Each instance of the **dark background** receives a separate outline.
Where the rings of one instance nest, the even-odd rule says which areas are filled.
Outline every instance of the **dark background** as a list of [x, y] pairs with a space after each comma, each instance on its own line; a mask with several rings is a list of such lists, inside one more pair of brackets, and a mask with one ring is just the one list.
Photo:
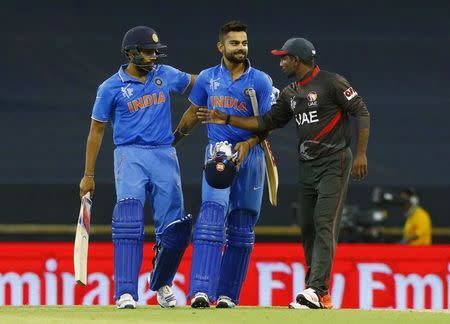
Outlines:
[[[446, 1], [210, 1], [113, 1], [104, 2], [36, 1], [5, 1], [0, 4], [0, 27], [2, 76], [0, 80], [0, 124], [1, 140], [0, 171], [1, 223], [40, 223], [73, 224], [78, 212], [78, 184], [84, 169], [84, 149], [97, 86], [117, 70], [124, 60], [120, 52], [121, 37], [129, 28], [140, 24], [149, 25], [157, 30], [162, 42], [168, 45], [168, 57], [164, 62], [187, 72], [196, 74], [203, 69], [219, 63], [220, 56], [216, 49], [217, 34], [220, 26], [231, 19], [240, 19], [247, 24], [252, 65], [270, 74], [279, 89], [289, 83], [278, 68], [279, 61], [270, 55], [270, 50], [281, 46], [288, 37], [299, 36], [307, 38], [315, 44], [321, 69], [343, 74], [366, 101], [372, 117], [369, 151], [369, 175], [362, 183], [350, 183], [348, 202], [366, 208], [372, 207], [371, 192], [374, 186], [382, 186], [397, 191], [404, 187], [414, 186], [421, 194], [424, 207], [430, 211], [434, 227], [450, 226], [450, 133], [449, 129], [450, 111], [449, 81], [450, 63], [450, 4]], [[288, 127], [273, 134], [271, 140], [280, 173], [279, 209], [271, 208], [265, 198], [260, 221], [261, 225], [289, 225], [295, 223], [292, 205], [295, 201], [297, 172], [295, 130], [292, 122]], [[200, 201], [200, 182], [204, 147], [206, 140], [204, 127], [199, 127], [177, 147], [181, 166], [186, 210], [196, 215]], [[96, 168], [96, 192], [93, 224], [108, 224], [115, 201], [112, 165], [112, 136], [110, 128], [106, 133]], [[174, 128], [188, 104], [184, 96], [174, 96], [172, 108]], [[391, 213], [385, 226], [401, 226], [404, 220], [398, 210]]]

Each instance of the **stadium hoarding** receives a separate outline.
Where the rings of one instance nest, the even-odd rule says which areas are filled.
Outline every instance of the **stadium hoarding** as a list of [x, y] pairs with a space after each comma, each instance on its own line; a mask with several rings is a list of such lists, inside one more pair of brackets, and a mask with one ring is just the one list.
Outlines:
[[[439, 245], [427, 247], [416, 247], [401, 245], [367, 245], [353, 244], [338, 246], [332, 277], [332, 287], [331, 292], [334, 305], [338, 308], [435, 309], [450, 309], [450, 245]], [[86, 287], [77, 286], [74, 279], [73, 268], [73, 243], [53, 243], [0, 243], [0, 305], [107, 305], [113, 303], [113, 249], [111, 243], [91, 243], [89, 248], [88, 283]], [[306, 269], [301, 245], [290, 243], [256, 243], [246, 281], [241, 296], [240, 305], [287, 306], [303, 288]], [[190, 260], [192, 252], [191, 246], [186, 252], [174, 281], [174, 289], [179, 305], [184, 305], [189, 302], [186, 294], [189, 283]], [[152, 244], [145, 245], [144, 260], [139, 280], [139, 304], [156, 304], [156, 294], [148, 289], [147, 279], [151, 268]]]

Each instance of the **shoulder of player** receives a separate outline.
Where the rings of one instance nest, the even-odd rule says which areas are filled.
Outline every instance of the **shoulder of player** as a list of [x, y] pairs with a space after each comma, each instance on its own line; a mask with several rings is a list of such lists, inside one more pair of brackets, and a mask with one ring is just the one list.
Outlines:
[[421, 216], [428, 217], [429, 217], [429, 214], [423, 207], [419, 206], [416, 209], [416, 213]]
[[120, 73], [115, 73], [107, 79], [102, 82], [99, 86], [100, 89], [101, 87], [103, 91], [112, 91], [116, 88], [122, 87], [125, 84], [121, 78], [119, 74]]
[[216, 65], [202, 70], [199, 75], [203, 75], [207, 76], [209, 75], [216, 74], [220, 71], [221, 65]]
[[256, 86], [262, 86], [260, 87], [268, 86], [272, 86], [273, 84], [272, 78], [266, 73], [262, 71], [255, 68], [252, 68], [251, 74], [252, 72], [253, 74], [253, 80], [256, 81]]
[[154, 66], [154, 71], [155, 75], [162, 75], [168, 73], [176, 72], [181, 70], [177, 68], [170, 65], [162, 64], [158, 64]]
[[318, 77], [322, 80], [327, 81], [331, 83], [340, 82], [346, 81], [346, 78], [338, 73], [326, 71], [324, 70], [320, 70], [320, 73], [316, 76]]
[[265, 72], [256, 68], [252, 67], [250, 73], [253, 73], [253, 76], [259, 78], [267, 79], [271, 81], [272, 80], [270, 76]]
[[215, 66], [211, 67], [210, 67], [200, 71], [197, 78], [197, 82], [202, 79], [208, 80], [212, 78], [218, 78], [218, 77], [220, 70], [220, 65]]

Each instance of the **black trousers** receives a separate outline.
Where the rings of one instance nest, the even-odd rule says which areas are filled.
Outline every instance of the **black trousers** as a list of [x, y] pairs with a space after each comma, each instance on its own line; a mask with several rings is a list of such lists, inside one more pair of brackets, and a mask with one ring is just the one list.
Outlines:
[[339, 228], [344, 202], [346, 196], [352, 161], [352, 154], [350, 149], [346, 148], [334, 154], [311, 161], [300, 161], [299, 170], [299, 187], [300, 223], [307, 267], [305, 282], [306, 286], [315, 289], [319, 295], [328, 294], [331, 271], [339, 232]]

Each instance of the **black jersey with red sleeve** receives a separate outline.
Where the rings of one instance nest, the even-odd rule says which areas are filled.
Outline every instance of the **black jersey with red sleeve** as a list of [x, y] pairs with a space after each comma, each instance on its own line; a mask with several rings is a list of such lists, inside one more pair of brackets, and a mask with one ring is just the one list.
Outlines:
[[349, 121], [349, 116], [357, 117], [359, 128], [369, 128], [369, 113], [365, 104], [362, 99], [345, 78], [337, 74], [321, 70], [316, 65], [302, 80], [292, 83], [283, 89], [277, 101], [269, 112], [259, 119], [260, 130], [264, 132], [283, 127], [293, 118], [296, 122], [298, 137], [298, 152], [301, 160], [312, 160], [332, 154], [349, 146], [351, 138], [351, 131]]

